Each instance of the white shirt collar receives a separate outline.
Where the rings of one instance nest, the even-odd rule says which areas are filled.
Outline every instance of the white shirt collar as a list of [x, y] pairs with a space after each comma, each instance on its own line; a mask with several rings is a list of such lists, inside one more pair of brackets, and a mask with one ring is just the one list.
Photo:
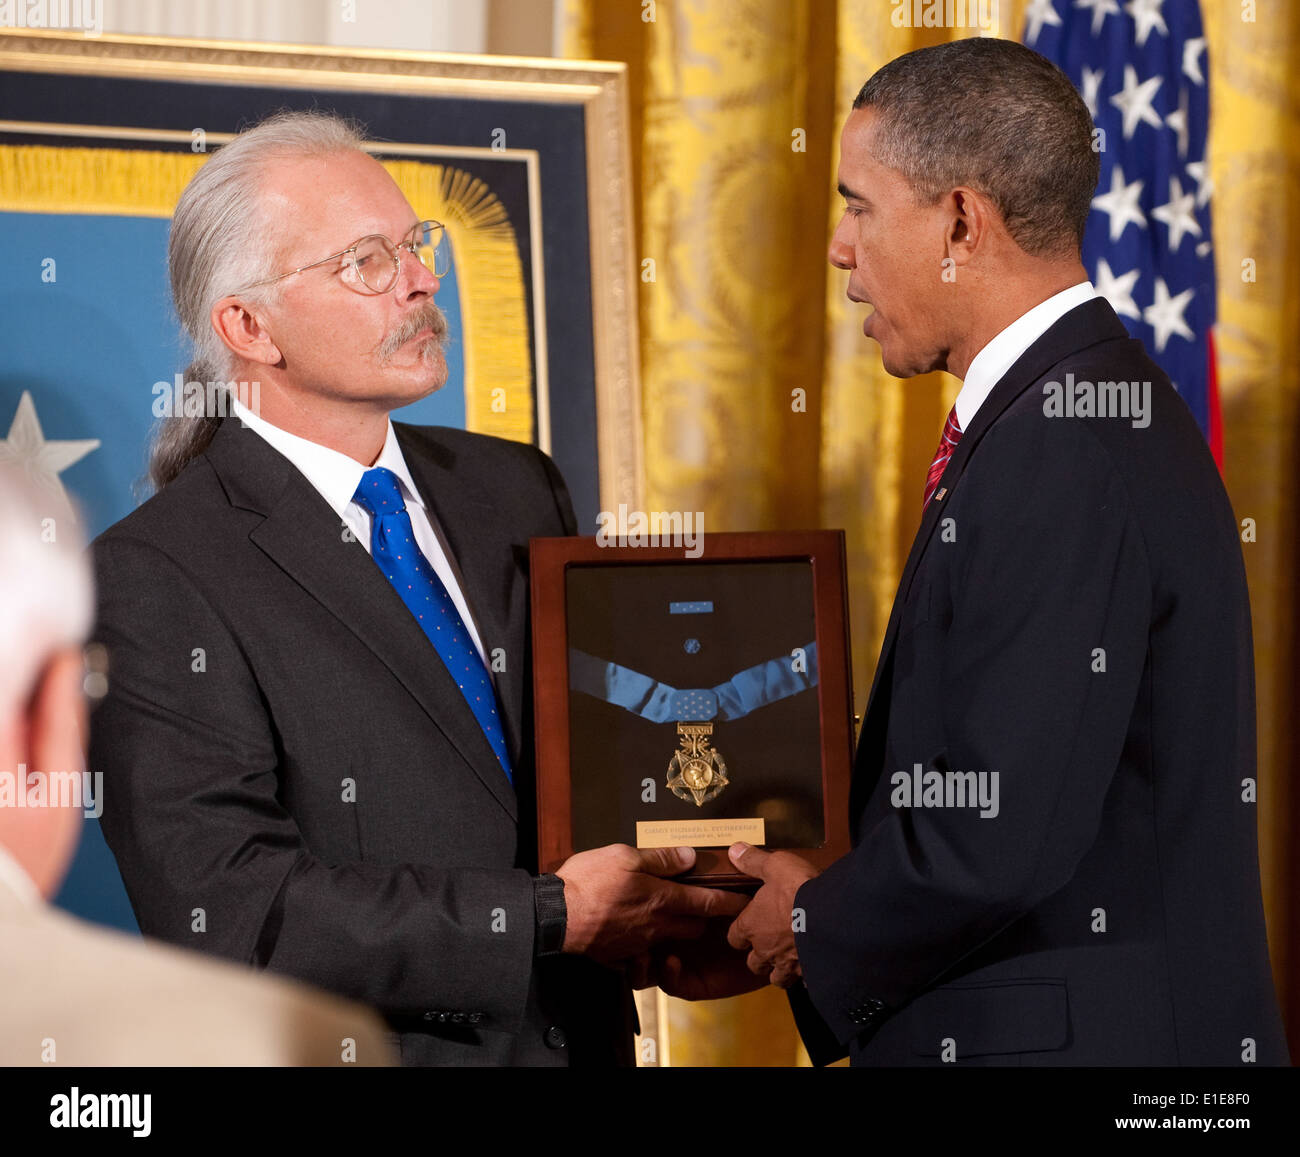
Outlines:
[[367, 470], [382, 467], [391, 470], [401, 482], [406, 502], [413, 501], [423, 509], [425, 504], [406, 465], [392, 422], [388, 421], [386, 439], [382, 450], [372, 467], [366, 467], [347, 455], [288, 432], [253, 413], [231, 394], [231, 413], [255, 431], [294, 465], [322, 495], [338, 516], [342, 517]]
[[991, 339], [972, 359], [955, 403], [959, 426], [965, 431], [991, 390], [1027, 349], [1066, 313], [1097, 295], [1091, 281], [1085, 281], [1055, 294], [1029, 310]]
[[6, 886], [24, 905], [35, 907], [43, 905], [44, 899], [33, 880], [3, 844], [0, 844], [0, 887]]

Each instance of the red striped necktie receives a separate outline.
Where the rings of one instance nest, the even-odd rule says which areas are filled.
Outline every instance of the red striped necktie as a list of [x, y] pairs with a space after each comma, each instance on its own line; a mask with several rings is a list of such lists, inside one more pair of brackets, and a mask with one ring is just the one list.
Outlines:
[[946, 467], [960, 439], [962, 432], [954, 405], [947, 418], [938, 448], [928, 471], [924, 495], [923, 511], [928, 507]]

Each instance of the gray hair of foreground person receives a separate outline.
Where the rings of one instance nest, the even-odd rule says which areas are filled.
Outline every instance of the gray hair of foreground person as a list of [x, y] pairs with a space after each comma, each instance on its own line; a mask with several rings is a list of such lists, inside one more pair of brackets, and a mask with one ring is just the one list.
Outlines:
[[[11, 780], [8, 800], [25, 787], [30, 773], [83, 772], [86, 726], [83, 645], [91, 629], [94, 612], [93, 579], [82, 536], [61, 496], [41, 486], [13, 468], [0, 465], [0, 653], [6, 660], [0, 667], [0, 774]], [[0, 843], [48, 899], [56, 892], [70, 862], [83, 821], [79, 807], [14, 807], [0, 802]]]

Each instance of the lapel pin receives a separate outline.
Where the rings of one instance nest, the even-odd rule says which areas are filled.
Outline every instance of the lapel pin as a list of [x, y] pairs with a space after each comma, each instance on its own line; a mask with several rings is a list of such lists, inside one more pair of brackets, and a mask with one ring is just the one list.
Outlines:
[[934, 497], [936, 501], [942, 500], [945, 496], [947, 492], [947, 488], [945, 487], [939, 489], [936, 493]]

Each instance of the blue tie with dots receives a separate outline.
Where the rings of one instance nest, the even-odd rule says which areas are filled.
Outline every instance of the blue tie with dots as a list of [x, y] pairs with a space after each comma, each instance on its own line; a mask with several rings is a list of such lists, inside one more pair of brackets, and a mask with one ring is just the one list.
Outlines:
[[488, 672], [443, 582], [418, 547], [396, 474], [385, 468], [372, 468], [364, 474], [353, 499], [372, 516], [371, 555], [414, 616], [460, 688], [511, 783], [512, 771], [493, 689]]

